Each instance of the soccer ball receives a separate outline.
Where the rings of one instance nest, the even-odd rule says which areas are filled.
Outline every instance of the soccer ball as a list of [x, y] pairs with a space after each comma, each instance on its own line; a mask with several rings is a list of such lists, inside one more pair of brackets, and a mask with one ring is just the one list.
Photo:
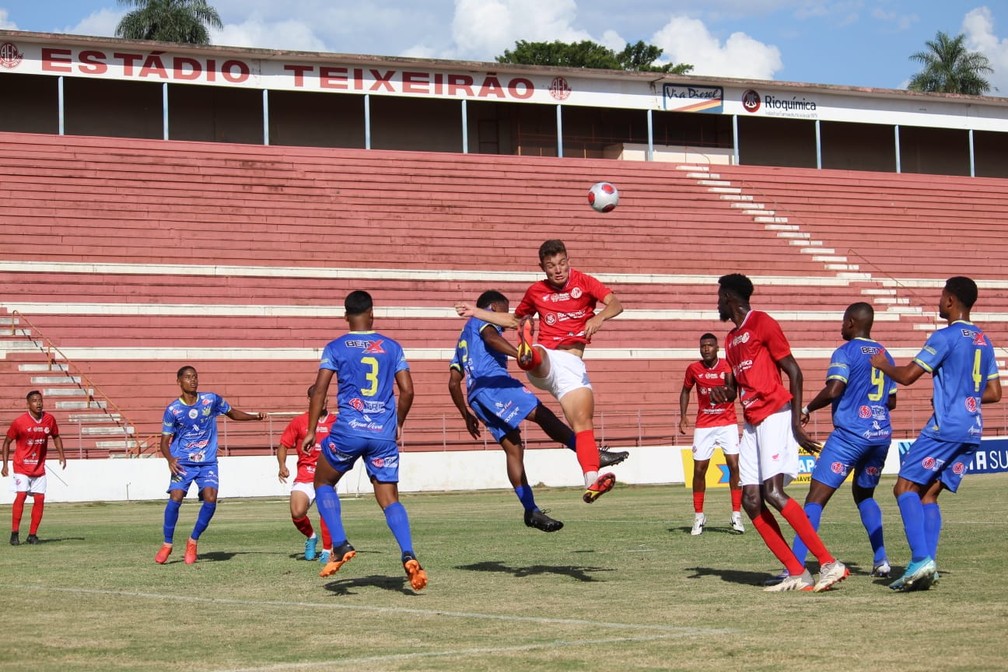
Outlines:
[[608, 182], [598, 182], [589, 189], [587, 197], [588, 201], [592, 208], [599, 212], [604, 213], [610, 212], [617, 206], [619, 199], [619, 193], [615, 186]]

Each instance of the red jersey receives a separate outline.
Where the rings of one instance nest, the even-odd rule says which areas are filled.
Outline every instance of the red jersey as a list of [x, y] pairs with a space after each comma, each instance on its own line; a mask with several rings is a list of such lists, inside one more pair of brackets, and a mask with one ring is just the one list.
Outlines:
[[514, 313], [519, 319], [539, 313], [539, 327], [538, 342], [548, 349], [555, 349], [560, 346], [587, 343], [584, 333], [584, 325], [595, 313], [596, 304], [612, 294], [611, 290], [592, 276], [570, 269], [568, 279], [563, 288], [557, 289], [546, 280], [538, 281], [529, 288]]
[[741, 325], [730, 331], [726, 337], [725, 354], [736, 381], [745, 419], [749, 423], [755, 425], [784, 407], [792, 398], [790, 391], [784, 386], [777, 362], [791, 353], [790, 346], [777, 321], [762, 311], [751, 310], [744, 319]]
[[307, 432], [309, 414], [305, 412], [291, 420], [280, 438], [280, 444], [296, 451], [298, 456], [297, 471], [294, 481], [296, 483], [310, 483], [314, 481], [314, 476], [320, 451], [320, 444], [329, 434], [336, 419], [336, 414], [330, 412], [324, 418], [320, 418], [316, 426], [316, 441], [310, 452], [306, 454], [301, 452], [300, 448]]
[[725, 382], [725, 377], [731, 370], [726, 361], [719, 358], [711, 368], [707, 368], [702, 361], [694, 362], [687, 367], [683, 384], [684, 389], [692, 389], [696, 384], [698, 409], [695, 426], [699, 428], [713, 427], [737, 424], [734, 402], [715, 403], [710, 400], [710, 388], [723, 386]]
[[29, 412], [25, 412], [11, 423], [6, 436], [14, 442], [13, 465], [13, 472], [36, 478], [45, 474], [45, 462], [50, 437], [59, 437], [59, 430], [55, 418], [47, 412], [43, 412], [41, 419], [37, 420]]

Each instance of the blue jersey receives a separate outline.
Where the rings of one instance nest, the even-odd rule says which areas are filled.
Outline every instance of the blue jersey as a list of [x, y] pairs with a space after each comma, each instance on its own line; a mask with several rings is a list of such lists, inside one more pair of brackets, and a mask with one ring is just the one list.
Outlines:
[[[845, 434], [847, 440], [860, 445], [888, 443], [892, 434], [888, 400], [896, 391], [896, 383], [870, 364], [870, 358], [884, 348], [872, 339], [854, 338], [835, 350], [826, 374], [826, 381], [837, 380], [845, 384], [845, 388], [840, 398], [832, 400], [832, 418], [835, 429]], [[888, 362], [893, 363], [892, 357], [886, 352]]]
[[495, 329], [499, 335], [504, 331], [501, 327], [472, 317], [466, 323], [460, 335], [450, 367], [462, 371], [465, 375], [469, 400], [482, 389], [497, 387], [513, 380], [506, 368], [507, 357], [503, 354], [488, 348], [483, 340], [482, 335], [484, 329]]
[[220, 396], [211, 392], [199, 392], [195, 403], [191, 406], [186, 404], [180, 399], [176, 399], [167, 406], [163, 418], [162, 435], [173, 435], [169, 450], [172, 456], [181, 462], [192, 464], [205, 464], [217, 462], [218, 445], [216, 416], [231, 412], [231, 406]]
[[394, 394], [396, 373], [409, 369], [402, 348], [396, 341], [373, 331], [348, 333], [328, 343], [323, 352], [319, 368], [335, 371], [337, 378], [337, 402], [338, 414], [331, 431], [332, 435], [350, 435], [395, 440], [397, 424], [396, 400]]
[[980, 443], [982, 431], [981, 398], [988, 381], [999, 378], [993, 345], [979, 327], [964, 321], [956, 321], [931, 335], [913, 361], [933, 375], [933, 414], [921, 434], [941, 441], [963, 443]]

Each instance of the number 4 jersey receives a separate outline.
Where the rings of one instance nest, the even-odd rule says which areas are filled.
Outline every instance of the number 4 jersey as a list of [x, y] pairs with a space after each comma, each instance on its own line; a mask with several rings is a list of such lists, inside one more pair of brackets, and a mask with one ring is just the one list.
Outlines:
[[337, 418], [330, 433], [334, 436], [347, 435], [379, 438], [394, 441], [396, 437], [396, 419], [395, 377], [398, 372], [409, 368], [401, 346], [394, 340], [375, 332], [350, 332], [328, 343], [323, 352], [319, 368], [334, 371], [337, 378]]

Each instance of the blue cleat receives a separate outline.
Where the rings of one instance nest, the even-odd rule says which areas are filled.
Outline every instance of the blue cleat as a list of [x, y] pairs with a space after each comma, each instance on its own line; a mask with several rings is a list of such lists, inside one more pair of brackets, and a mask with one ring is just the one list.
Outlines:
[[933, 560], [929, 557], [917, 562], [911, 562], [901, 577], [888, 586], [895, 591], [906, 592], [917, 590], [926, 590], [933, 585], [936, 572], [936, 566]]
[[317, 555], [317, 549], [318, 537], [314, 535], [306, 539], [304, 546], [304, 559], [308, 561], [312, 561], [316, 559]]
[[319, 556], [319, 562], [325, 565], [330, 561], [331, 557], [331, 550], [324, 549]]

